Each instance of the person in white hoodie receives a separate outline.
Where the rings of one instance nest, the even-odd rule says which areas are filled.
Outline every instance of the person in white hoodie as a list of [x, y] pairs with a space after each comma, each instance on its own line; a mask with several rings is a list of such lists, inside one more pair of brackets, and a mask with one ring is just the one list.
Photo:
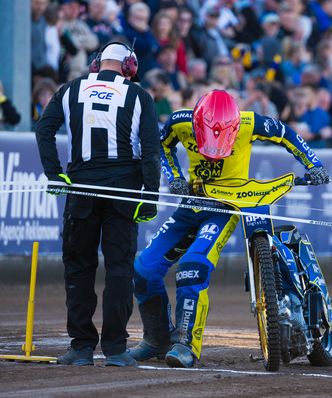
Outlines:
[[78, 0], [63, 0], [62, 11], [63, 15], [63, 19], [60, 23], [59, 27], [61, 36], [62, 43], [67, 43], [66, 49], [65, 62], [68, 67], [68, 71], [67, 80], [73, 80], [88, 71], [88, 59], [87, 52], [91, 52], [98, 48], [99, 44], [98, 37], [93, 33], [85, 22], [79, 19], [80, 7]]

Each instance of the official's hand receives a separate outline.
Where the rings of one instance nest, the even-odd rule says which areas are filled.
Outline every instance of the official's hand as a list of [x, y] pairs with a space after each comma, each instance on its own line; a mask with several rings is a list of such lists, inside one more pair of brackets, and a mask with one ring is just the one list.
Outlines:
[[157, 205], [153, 204], [141, 202], [137, 205], [133, 218], [137, 223], [144, 222], [148, 222], [156, 218], [157, 214]]
[[188, 182], [185, 179], [181, 178], [176, 178], [171, 182], [169, 184], [169, 188], [171, 193], [173, 194], [189, 196], [190, 194], [190, 186]]
[[331, 178], [326, 168], [321, 166], [322, 167], [315, 167], [315, 166], [308, 170], [308, 171], [304, 176], [306, 180], [311, 182], [312, 185], [329, 184], [327, 183], [331, 182]]
[[[71, 185], [72, 183], [70, 179], [66, 174], [60, 173], [60, 174], [49, 176], [48, 175], [49, 180], [54, 181], [58, 181], [64, 183], [68, 184], [66, 185]], [[48, 184], [47, 188], [47, 192], [50, 194], [57, 195], [64, 194], [66, 193], [64, 187], [60, 187], [56, 185]]]

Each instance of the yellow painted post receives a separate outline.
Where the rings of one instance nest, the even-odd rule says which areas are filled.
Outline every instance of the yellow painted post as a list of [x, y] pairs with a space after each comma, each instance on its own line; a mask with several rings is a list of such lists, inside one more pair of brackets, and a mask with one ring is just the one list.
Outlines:
[[25, 344], [23, 344], [22, 348], [25, 352], [26, 356], [30, 356], [35, 347], [32, 343], [34, 320], [35, 297], [36, 283], [37, 270], [38, 258], [39, 242], [33, 242], [32, 257], [31, 266], [30, 287], [28, 304], [27, 313], [26, 336]]
[[53, 363], [57, 362], [57, 357], [36, 356], [32, 356], [30, 352], [34, 351], [35, 347], [32, 342], [33, 331], [34, 321], [35, 298], [36, 282], [37, 270], [38, 256], [39, 242], [33, 242], [32, 254], [31, 267], [30, 286], [28, 303], [27, 314], [26, 333], [26, 337], [25, 344], [22, 345], [22, 349], [25, 353], [25, 355], [0, 355], [0, 359], [8, 360], [13, 361], [22, 361], [27, 362], [31, 361], [40, 362], [46, 362]]

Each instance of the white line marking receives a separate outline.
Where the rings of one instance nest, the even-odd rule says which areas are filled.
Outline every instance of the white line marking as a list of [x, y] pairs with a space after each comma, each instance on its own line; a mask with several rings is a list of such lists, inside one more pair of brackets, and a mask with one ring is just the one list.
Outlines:
[[152, 370], [172, 370], [177, 371], [206, 372], [213, 372], [230, 373], [239, 374], [256, 375], [271, 376], [269, 375], [281, 374], [279, 373], [273, 372], [275, 373], [267, 372], [245, 371], [238, 371], [229, 369], [224, 369], [208, 368], [210, 369], [202, 368], [181, 368], [157, 367], [151, 366], [141, 365], [137, 367], [141, 369]]
[[296, 376], [311, 377], [332, 378], [332, 375], [321, 374], [309, 373], [294, 373], [278, 372], [274, 372], [244, 371], [228, 369], [219, 369], [213, 368], [209, 369], [203, 368], [172, 368], [160, 367], [141, 365], [137, 368], [148, 370], [160, 370], [164, 371], [167, 370], [199, 372], [210, 372], [240, 374], [250, 375], [269, 376], [273, 376], [277, 375], [280, 376]]

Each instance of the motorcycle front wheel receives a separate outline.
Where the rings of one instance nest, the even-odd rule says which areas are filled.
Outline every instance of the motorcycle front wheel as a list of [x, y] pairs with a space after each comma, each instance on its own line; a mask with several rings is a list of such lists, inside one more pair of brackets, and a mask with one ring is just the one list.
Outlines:
[[259, 336], [261, 348], [264, 359], [264, 366], [267, 371], [279, 371], [281, 350], [280, 343], [280, 333], [278, 319], [278, 305], [276, 288], [275, 284], [274, 267], [271, 253], [271, 249], [267, 237], [263, 236], [255, 236], [252, 242], [252, 251], [254, 271], [254, 276], [256, 296], [256, 310]]

